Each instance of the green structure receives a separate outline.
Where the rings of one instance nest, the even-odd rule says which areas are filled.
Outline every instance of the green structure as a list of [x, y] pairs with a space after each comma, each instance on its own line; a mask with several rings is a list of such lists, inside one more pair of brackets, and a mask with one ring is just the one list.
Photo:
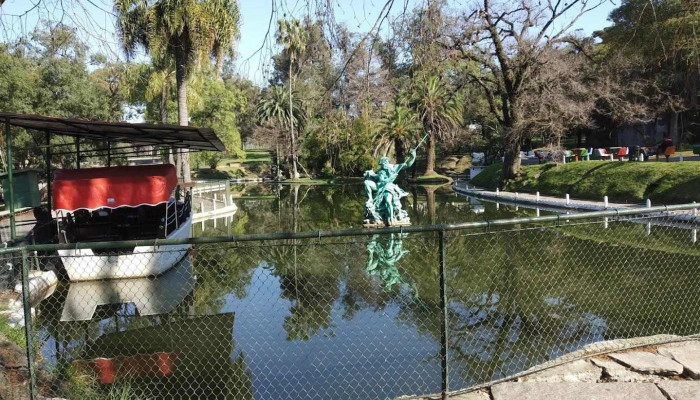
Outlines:
[[[40, 205], [40, 194], [38, 184], [40, 169], [23, 169], [13, 171], [13, 180], [12, 189], [15, 209], [30, 207], [36, 207]], [[0, 179], [3, 189], [3, 193], [6, 200], [6, 205], [9, 198], [9, 193], [8, 189], [10, 185], [9, 177], [7, 172], [0, 174]]]
[[394, 183], [400, 171], [412, 166], [416, 158], [416, 151], [425, 138], [416, 147], [410, 151], [408, 160], [400, 164], [391, 164], [388, 157], [381, 157], [379, 161], [380, 168], [375, 172], [371, 170], [366, 171], [364, 175], [364, 186], [367, 197], [365, 208], [363, 224], [369, 227], [393, 226], [410, 225], [410, 220], [406, 211], [402, 209], [401, 198], [408, 196], [406, 192]]

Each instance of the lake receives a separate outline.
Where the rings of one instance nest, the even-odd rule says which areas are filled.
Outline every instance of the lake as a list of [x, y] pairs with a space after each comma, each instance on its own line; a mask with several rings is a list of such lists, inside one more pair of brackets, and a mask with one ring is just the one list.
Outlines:
[[[83, 360], [122, 357], [126, 366], [114, 378], [145, 398], [307, 399], [314, 398], [353, 399], [393, 398], [402, 395], [440, 392], [440, 315], [437, 235], [411, 234], [197, 246], [187, 258], [157, 279], [63, 285], [39, 306], [38, 324], [45, 364], [68, 376]], [[699, 332], [700, 248], [687, 240], [688, 230], [655, 225], [647, 236], [645, 223], [612, 221], [606, 230], [601, 223], [577, 223], [567, 227], [513, 226], [496, 230], [460, 231], [447, 233], [446, 266], [450, 386], [453, 390], [503, 377], [600, 340], [665, 333], [684, 335]], [[360, 227], [364, 195], [360, 185], [316, 186], [264, 185], [235, 186], [238, 209], [235, 215], [192, 225], [196, 237]], [[534, 216], [535, 210], [483, 202], [455, 194], [449, 188], [409, 187], [404, 204], [414, 225]], [[139, 366], [144, 354], [165, 357], [174, 369], [166, 374]], [[100, 385], [102, 391], [117, 384]]]

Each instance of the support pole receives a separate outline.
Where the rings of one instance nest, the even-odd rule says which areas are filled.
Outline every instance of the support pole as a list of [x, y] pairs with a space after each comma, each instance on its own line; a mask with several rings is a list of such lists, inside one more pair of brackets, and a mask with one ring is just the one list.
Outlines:
[[439, 230], [439, 270], [440, 292], [441, 326], [440, 324], [441, 340], [440, 352], [441, 358], [441, 397], [443, 400], [447, 399], [447, 395], [449, 388], [448, 353], [447, 304], [446, 284], [445, 273], [445, 234], [444, 230]]
[[52, 207], [52, 193], [51, 189], [52, 175], [51, 165], [52, 157], [52, 151], [50, 141], [50, 132], [46, 130], [45, 134], [46, 142], [46, 155], [45, 157], [47, 186], [46, 184], [47, 192], [47, 206], [50, 214]]
[[15, 209], [14, 199], [13, 176], [12, 138], [9, 116], [5, 120], [5, 136], [7, 159], [7, 175], [8, 183], [7, 194], [5, 197], [5, 202], [10, 214], [10, 237], [13, 242], [16, 238], [16, 232]]
[[[646, 225], [645, 229], [646, 235], [650, 235], [651, 233], [651, 222], [648, 222]], [[651, 200], [647, 198], [646, 202], [646, 206], [647, 208], [651, 208], [652, 206]]]
[[81, 154], [80, 147], [80, 138], [76, 138], [75, 140], [76, 154], [76, 169], [80, 169]]
[[24, 322], [26, 346], [26, 351], [28, 370], [30, 381], [30, 399], [32, 400], [36, 399], [37, 392], [34, 360], [33, 327], [31, 313], [30, 295], [28, 277], [29, 273], [28, 266], [28, 252], [26, 248], [22, 248], [22, 278], [22, 300], [24, 315]]
[[111, 141], [108, 141], [107, 144], [107, 167], [111, 167]]
[[230, 180], [227, 179], [225, 185], [225, 198], [229, 200], [226, 201], [231, 203], [229, 204], [225, 204], [228, 205], [232, 204], [232, 200], [231, 187]]

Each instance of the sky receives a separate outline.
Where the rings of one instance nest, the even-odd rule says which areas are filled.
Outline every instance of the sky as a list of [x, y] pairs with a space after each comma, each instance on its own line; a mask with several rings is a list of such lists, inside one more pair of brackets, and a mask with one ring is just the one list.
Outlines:
[[[89, 42], [92, 52], [100, 52], [112, 57], [122, 57], [116, 40], [111, 0], [7, 0], [0, 8], [0, 41], [11, 40], [20, 35], [30, 33], [40, 20], [62, 21], [79, 27], [80, 34]], [[241, 37], [237, 47], [236, 69], [242, 76], [253, 80], [256, 84], [264, 85], [267, 80], [270, 63], [270, 56], [279, 50], [274, 42], [274, 32], [277, 19], [291, 16], [300, 17], [317, 12], [314, 6], [322, 1], [314, 0], [239, 0], [241, 19]], [[365, 33], [371, 29], [385, 4], [385, 0], [333, 0], [333, 12], [336, 22], [346, 24], [350, 30]], [[584, 34], [588, 35], [609, 25], [608, 15], [619, 3], [607, 2], [596, 9], [583, 16], [572, 29], [581, 29]], [[415, 6], [423, 4], [425, 0], [395, 0], [389, 16], [395, 16], [403, 12], [405, 7], [410, 12]], [[458, 6], [466, 0], [454, 0], [449, 3]], [[386, 32], [386, 21], [381, 28]]]

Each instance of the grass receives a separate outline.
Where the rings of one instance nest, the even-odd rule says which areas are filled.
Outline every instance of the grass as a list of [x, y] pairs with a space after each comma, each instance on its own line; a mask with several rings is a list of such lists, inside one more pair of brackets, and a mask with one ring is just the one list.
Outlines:
[[454, 169], [454, 172], [460, 174], [464, 173], [464, 172], [470, 168], [472, 164], [471, 161], [471, 157], [469, 156], [464, 156], [458, 161]]
[[270, 152], [266, 150], [257, 150], [245, 150], [245, 158], [240, 158], [236, 157], [223, 159], [221, 160], [220, 165], [226, 165], [229, 163], [254, 164], [257, 163], [270, 163], [274, 161], [272, 157]]
[[436, 173], [433, 174], [417, 176], [415, 179], [412, 179], [413, 182], [418, 183], [433, 183], [450, 182], [452, 178]]
[[110, 386], [101, 386], [92, 373], [86, 372], [69, 366], [66, 372], [62, 387], [60, 391], [60, 395], [69, 399], [94, 400], [146, 400], [146, 398], [136, 393], [134, 389], [128, 381], [122, 382], [118, 382]]
[[[568, 192], [573, 198], [600, 200], [606, 195], [613, 201], [624, 202], [639, 202], [648, 198], [659, 204], [685, 203], [700, 200], [700, 162], [692, 161], [680, 163], [652, 162], [625, 162], [589, 161], [559, 165], [552, 163], [524, 166], [518, 177], [506, 183], [505, 190], [535, 193], [537, 191], [544, 195], [563, 196]], [[490, 189], [496, 188], [501, 177], [502, 164], [494, 164], [475, 177], [472, 183], [478, 186]]]
[[205, 168], [201, 168], [193, 172], [194, 179], [217, 180], [248, 177], [255, 178], [259, 177], [266, 168], [274, 162], [269, 151], [265, 150], [246, 150], [244, 158], [233, 157], [220, 160], [216, 169]]
[[4, 335], [11, 342], [21, 347], [22, 348], [26, 348], [26, 340], [24, 331], [24, 327], [14, 327], [10, 326], [8, 318], [4, 316], [0, 316], [0, 334]]

